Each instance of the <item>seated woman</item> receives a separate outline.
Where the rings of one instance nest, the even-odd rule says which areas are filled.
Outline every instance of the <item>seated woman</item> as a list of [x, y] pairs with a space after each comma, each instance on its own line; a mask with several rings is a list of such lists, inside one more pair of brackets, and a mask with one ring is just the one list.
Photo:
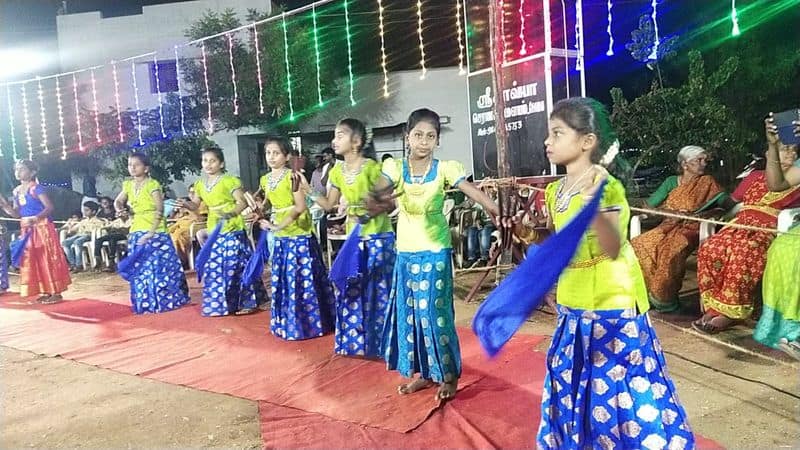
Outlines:
[[[769, 247], [775, 237], [773, 231], [758, 231], [728, 226], [707, 240], [699, 248], [697, 260], [697, 278], [704, 315], [692, 323], [694, 328], [704, 333], [713, 334], [728, 328], [738, 321], [749, 318], [753, 310], [753, 292], [764, 272]], [[777, 225], [777, 217], [780, 210], [800, 203], [800, 185], [777, 192], [769, 192], [764, 170], [754, 170], [741, 183], [732, 195], [732, 199], [743, 202], [743, 206], [732, 222], [738, 224], [774, 230]], [[797, 159], [797, 145], [779, 145], [779, 159], [770, 159], [768, 164], [778, 166], [783, 173], [788, 172]]]
[[[786, 234], [779, 235], [769, 247], [763, 285], [763, 311], [754, 332], [754, 339], [765, 345], [782, 350], [800, 361], [800, 276], [800, 225], [796, 225]], [[767, 119], [767, 136], [768, 142], [766, 178], [770, 191], [777, 192], [796, 186], [800, 186], [800, 160], [795, 161], [794, 166], [784, 172], [779, 169], [779, 148], [780, 144], [775, 127], [771, 119]], [[795, 123], [795, 134], [800, 137], [800, 123]]]
[[199, 222], [203, 222], [206, 220], [207, 208], [203, 204], [197, 213], [183, 208], [178, 209], [176, 221], [168, 227], [168, 232], [175, 246], [178, 255], [184, 268], [189, 268], [189, 256], [192, 244], [192, 239], [190, 232], [192, 224]]
[[[699, 222], [667, 218], [656, 227], [630, 240], [642, 268], [649, 296], [650, 303], [655, 310], [662, 312], [670, 312], [679, 309], [678, 295], [686, 269], [686, 260], [699, 244]], [[667, 178], [655, 192], [646, 201], [647, 206], [684, 214], [700, 213], [720, 203], [727, 197], [720, 186], [711, 175], [704, 174], [708, 158], [706, 150], [697, 146], [685, 146], [679, 152], [677, 158], [682, 174]]]

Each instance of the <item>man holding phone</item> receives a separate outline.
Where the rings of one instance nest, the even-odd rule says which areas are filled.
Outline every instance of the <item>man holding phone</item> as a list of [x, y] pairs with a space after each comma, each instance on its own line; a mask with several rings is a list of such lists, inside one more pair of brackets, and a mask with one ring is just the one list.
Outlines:
[[[800, 117], [795, 116], [795, 120], [791, 121], [792, 128], [794, 139], [783, 137], [779, 135], [779, 128], [780, 124], [776, 123], [776, 116], [771, 113], [765, 121], [768, 146], [766, 153], [767, 164], [766, 171], [766, 179], [767, 185], [770, 191], [777, 192], [783, 191], [793, 186], [800, 184], [800, 159], [796, 160], [793, 166], [786, 171], [782, 170], [780, 160], [782, 151], [794, 151], [796, 155], [798, 151], [798, 142], [800, 142]], [[786, 114], [780, 113], [781, 119], [785, 120]], [[782, 139], [786, 139], [791, 142], [783, 142]], [[797, 115], [800, 109], [794, 110]]]

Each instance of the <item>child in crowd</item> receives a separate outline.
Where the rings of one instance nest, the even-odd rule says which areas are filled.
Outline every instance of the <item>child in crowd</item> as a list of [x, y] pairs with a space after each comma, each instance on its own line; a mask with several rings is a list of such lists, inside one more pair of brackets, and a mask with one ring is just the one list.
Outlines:
[[103, 228], [104, 234], [96, 239], [94, 253], [96, 264], [95, 269], [99, 270], [102, 259], [102, 250], [108, 243], [108, 266], [105, 271], [112, 272], [116, 272], [116, 262], [118, 254], [118, 242], [126, 240], [130, 231], [132, 221], [129, 212], [127, 208], [124, 208], [117, 213], [118, 217], [106, 224]]
[[102, 228], [106, 225], [107, 221], [96, 216], [99, 209], [99, 205], [92, 201], [86, 201], [83, 206], [83, 219], [76, 222], [71, 223], [69, 227], [65, 229], [67, 236], [61, 243], [71, 270], [77, 272], [83, 270], [83, 246], [86, 242], [90, 241], [94, 232]]
[[[408, 394], [438, 384], [436, 399], [446, 400], [454, 397], [461, 372], [461, 357], [455, 326], [453, 298], [452, 249], [450, 232], [443, 208], [446, 190], [456, 188], [481, 205], [495, 217], [500, 213], [497, 205], [484, 193], [466, 180], [465, 168], [458, 161], [440, 161], [433, 157], [434, 150], [439, 144], [441, 125], [438, 114], [428, 109], [421, 109], [413, 112], [408, 119], [405, 131], [409, 147], [408, 158], [386, 160], [383, 164], [383, 173], [395, 186], [399, 211], [397, 226], [397, 254], [384, 334], [384, 356], [389, 369], [398, 371], [408, 378], [419, 372], [419, 378], [398, 387], [399, 394]], [[384, 196], [369, 209], [388, 210], [388, 198]]]
[[[383, 211], [363, 222], [360, 231], [360, 252], [358, 277], [351, 278], [343, 291], [337, 291], [335, 352], [344, 355], [382, 357], [382, 339], [395, 259], [395, 236], [391, 221]], [[381, 174], [381, 164], [375, 161], [374, 148], [363, 123], [355, 119], [346, 118], [336, 125], [332, 147], [336, 154], [342, 156], [344, 161], [330, 170], [328, 196], [314, 196], [315, 202], [329, 212], [341, 203], [346, 204], [346, 233], [350, 233], [359, 220], [369, 215], [364, 203], [370, 192], [378, 186], [389, 186]]]
[[243, 269], [252, 255], [251, 245], [245, 233], [245, 223], [241, 213], [246, 207], [241, 182], [238, 178], [224, 172], [225, 164], [223, 152], [219, 147], [208, 147], [202, 150], [202, 165], [205, 177], [195, 182], [191, 201], [179, 200], [177, 206], [199, 212], [204, 204], [208, 209], [207, 230], [213, 230], [221, 222], [220, 233], [214, 241], [205, 241], [204, 245], [211, 245], [209, 257], [204, 267], [199, 267], [197, 271], [202, 272], [203, 290], [203, 302], [201, 312], [202, 316], [223, 316], [231, 314], [241, 315], [255, 312], [259, 306], [267, 301], [266, 291], [260, 278], [251, 284], [242, 284]]
[[68, 267], [62, 248], [58, 245], [59, 237], [51, 219], [53, 205], [45, 190], [37, 181], [38, 166], [30, 160], [21, 160], [16, 163], [15, 174], [20, 183], [14, 191], [14, 201], [11, 205], [0, 195], [0, 208], [13, 217], [21, 219], [21, 237], [26, 241], [20, 269], [20, 296], [24, 297], [42, 294], [36, 301], [45, 304], [55, 303], [62, 300], [61, 293], [65, 291], [71, 283]]
[[548, 137], [545, 142], [547, 155], [551, 163], [566, 166], [566, 177], [548, 185], [545, 194], [550, 227], [559, 230], [569, 222], [607, 179], [598, 214], [580, 243], [571, 263], [560, 276], [557, 286], [558, 323], [547, 357], [537, 447], [545, 449], [582, 448], [694, 448], [694, 438], [668, 372], [662, 350], [647, 314], [649, 303], [642, 273], [627, 236], [630, 211], [622, 184], [597, 163], [616, 140], [607, 112], [598, 101], [588, 98], [571, 98], [557, 102], [551, 114]]
[[149, 176], [150, 162], [148, 157], [141, 153], [132, 153], [128, 158], [128, 170], [131, 178], [123, 182], [122, 192], [117, 196], [114, 205], [118, 215], [123, 218], [127, 215], [126, 204], [130, 206], [133, 215], [128, 242], [129, 253], [136, 251], [137, 247], [144, 246], [143, 257], [135, 262], [133, 279], [129, 279], [131, 291], [131, 301], [133, 310], [136, 314], [165, 312], [176, 309], [190, 302], [187, 283], [172, 242], [166, 232], [166, 225], [163, 216], [163, 195], [160, 183]]
[[274, 335], [286, 340], [300, 340], [321, 336], [331, 331], [334, 323], [334, 296], [323, 261], [320, 247], [312, 232], [312, 221], [306, 205], [304, 190], [300, 188], [302, 175], [293, 172], [288, 166], [293, 150], [288, 140], [282, 137], [271, 137], [265, 142], [265, 158], [271, 171], [260, 179], [260, 184], [265, 196], [264, 204], [271, 207], [271, 218], [259, 220], [260, 228], [274, 233], [275, 241], [271, 256], [272, 296], [270, 329]]

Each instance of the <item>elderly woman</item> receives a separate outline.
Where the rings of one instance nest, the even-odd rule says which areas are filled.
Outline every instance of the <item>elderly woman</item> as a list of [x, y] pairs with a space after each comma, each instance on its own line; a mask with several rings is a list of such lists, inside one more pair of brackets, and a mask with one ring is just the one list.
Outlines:
[[[768, 249], [776, 235], [771, 231], [759, 231], [726, 226], [722, 231], [710, 238], [701, 245], [698, 252], [698, 286], [705, 313], [702, 317], [692, 323], [694, 328], [704, 333], [713, 334], [728, 328], [738, 321], [748, 318], [753, 312], [753, 291], [764, 273]], [[754, 170], [740, 184], [732, 195], [733, 200], [742, 202], [743, 206], [732, 222], [739, 224], [773, 230], [777, 227], [777, 216], [781, 209], [788, 208], [800, 203], [800, 186], [778, 186], [785, 189], [778, 192], [769, 190], [764, 170]], [[780, 143], [770, 142], [771, 149], [767, 151], [769, 169], [772, 176], [778, 171], [785, 175], [794, 172], [793, 165], [797, 159], [797, 145], [785, 145]]]
[[[800, 361], [800, 284], [800, 226], [795, 226], [786, 234], [779, 235], [769, 247], [763, 285], [763, 311], [754, 332], [754, 338], [762, 344], [785, 351]], [[780, 144], [772, 119], [767, 119], [767, 137], [768, 141], [766, 177], [767, 185], [771, 192], [779, 192], [800, 185], [800, 160], [796, 161], [793, 166], [785, 171], [781, 171]], [[800, 121], [795, 126], [795, 134], [800, 137]]]
[[[699, 222], [667, 218], [655, 228], [630, 240], [641, 265], [649, 295], [650, 303], [655, 310], [662, 312], [670, 312], [679, 309], [678, 294], [685, 272], [687, 257], [698, 247], [699, 237]], [[719, 185], [712, 176], [704, 173], [709, 156], [703, 148], [696, 146], [685, 146], [679, 152], [677, 158], [682, 174], [667, 178], [658, 189], [646, 202], [647, 206], [685, 214], [693, 214], [705, 211], [722, 202], [727, 197]]]

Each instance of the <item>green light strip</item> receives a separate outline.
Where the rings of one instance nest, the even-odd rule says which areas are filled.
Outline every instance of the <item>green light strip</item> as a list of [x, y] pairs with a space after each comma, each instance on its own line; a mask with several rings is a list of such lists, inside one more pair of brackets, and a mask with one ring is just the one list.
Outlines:
[[290, 113], [289, 120], [292, 121], [294, 120], [294, 114], [292, 94], [291, 75], [290, 71], [289, 58], [289, 49], [288, 42], [287, 27], [285, 19], [286, 14], [285, 11], [282, 14], [282, 25], [284, 41], [284, 46], [285, 52], [284, 52], [286, 71], [287, 85], [287, 89], [289, 104]]
[[345, 17], [346, 25], [346, 39], [347, 43], [348, 63], [349, 82], [350, 94], [350, 99], [351, 105], [355, 105], [354, 94], [353, 95], [354, 87], [354, 81], [352, 67], [352, 52], [351, 41], [350, 24], [348, 6], [348, 0], [343, 0], [344, 6]]
[[316, 79], [317, 83], [318, 103], [319, 106], [323, 106], [323, 102], [321, 89], [320, 72], [320, 57], [318, 37], [317, 14], [315, 8], [315, 4], [312, 4], [313, 33], [316, 62]]

